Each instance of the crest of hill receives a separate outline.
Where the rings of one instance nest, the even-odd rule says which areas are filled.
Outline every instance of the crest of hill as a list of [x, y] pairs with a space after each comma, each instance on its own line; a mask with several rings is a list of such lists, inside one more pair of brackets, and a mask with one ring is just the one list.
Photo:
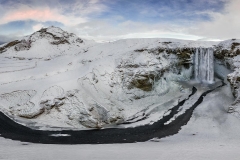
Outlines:
[[76, 36], [75, 34], [66, 32], [60, 28], [51, 26], [53, 27], [43, 28], [36, 32], [28, 36], [22, 37], [24, 38], [20, 40], [16, 40], [0, 46], [0, 53], [6, 56], [15, 57], [36, 58], [56, 57], [56, 56], [68, 54], [73, 54], [77, 53], [83, 48], [95, 42], [92, 41], [84, 40]]

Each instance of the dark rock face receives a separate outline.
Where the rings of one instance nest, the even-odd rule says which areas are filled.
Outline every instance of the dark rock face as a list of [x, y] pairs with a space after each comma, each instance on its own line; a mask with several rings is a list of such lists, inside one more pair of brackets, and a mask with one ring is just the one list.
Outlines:
[[233, 41], [231, 48], [233, 51], [238, 45], [239, 47], [240, 43], [234, 42]]
[[223, 60], [223, 59], [229, 57], [227, 58], [232, 58], [238, 55], [240, 55], [240, 43], [235, 40], [237, 39], [231, 39], [233, 40], [229, 40], [231, 41], [227, 43], [229, 43], [226, 47], [225, 45], [227, 44], [221, 43], [215, 47], [215, 51], [214, 54], [216, 58]]
[[[128, 84], [127, 87], [129, 89], [137, 88], [142, 90], [148, 92], [152, 91], [154, 87], [154, 84], [159, 81], [164, 73], [170, 71], [177, 74], [181, 72], [181, 67], [188, 69], [192, 64], [192, 56], [195, 52], [196, 48], [175, 48], [161, 47], [157, 47], [159, 48], [148, 49], [142, 48], [134, 50], [134, 52], [139, 52], [139, 55], [144, 54], [143, 51], [147, 54], [151, 55], [156, 58], [157, 62], [159, 59], [160, 61], [150, 65], [156, 67], [153, 71], [143, 71], [136, 74], [129, 72], [124, 71], [130, 81], [127, 82], [130, 82], [125, 84]], [[137, 69], [141, 70], [142, 67], [147, 67], [149, 64], [148, 65], [132, 63], [128, 62], [118, 66], [118, 68], [129, 69]], [[159, 69], [158, 65], [161, 65], [161, 58], [163, 58], [168, 61], [171, 62], [168, 67], [160, 67]], [[160, 42], [165, 44], [167, 45], [173, 42]], [[172, 56], [175, 57], [175, 60], [171, 59]]]
[[222, 49], [221, 47], [217, 47], [214, 53], [215, 57], [219, 59], [223, 59], [227, 57], [232, 58], [238, 55], [240, 55], [240, 51], [239, 49], [235, 49], [235, 48], [230, 50], [228, 49]]
[[[150, 49], [151, 50], [145, 49], [139, 49], [134, 51], [137, 52], [142, 52], [146, 51], [151, 54], [151, 53], [157, 55], [164, 53], [169, 54], [167, 55], [173, 54], [177, 56], [178, 58], [178, 65], [182, 65], [186, 68], [189, 68], [192, 62], [191, 61], [191, 57], [192, 59], [191, 54], [192, 56], [195, 52], [196, 48], [171, 48], [165, 47], [167, 48], [163, 47], [165, 48], [162, 47], [158, 47], [160, 48]], [[165, 43], [169, 44], [171, 42], [163, 42], [161, 43]]]
[[[146, 51], [150, 53], [159, 54], [164, 53], [162, 52], [166, 52], [168, 54], [173, 54], [177, 55], [180, 60], [187, 60], [191, 58], [191, 55], [195, 53], [196, 48], [174, 48], [162, 47], [158, 47], [160, 48], [150, 49], [138, 49], [133, 51], [138, 52], [142, 52]], [[163, 42], [161, 43], [168, 44], [173, 43], [171, 42]]]
[[231, 40], [224, 41], [215, 46], [214, 56], [218, 59], [223, 62], [223, 63], [226, 67], [227, 68], [233, 71], [232, 73], [228, 74], [227, 79], [230, 84], [232, 94], [235, 98], [235, 101], [229, 107], [228, 113], [234, 113], [235, 111], [238, 112], [237, 110], [239, 110], [240, 96], [240, 80], [239, 67], [238, 60], [237, 56], [240, 55], [240, 40], [235, 39], [231, 39]]
[[17, 51], [26, 50], [30, 49], [31, 47], [31, 40], [27, 40], [27, 42], [24, 38], [22, 41], [21, 39], [21, 42], [15, 45], [14, 49]]
[[83, 40], [79, 38], [78, 38], [75, 40], [79, 43], [83, 43]]
[[60, 40], [52, 42], [50, 43], [54, 45], [65, 44], [70, 44], [68, 40], [64, 39], [60, 39]]
[[22, 42], [17, 40], [16, 40], [11, 42], [10, 42], [2, 47], [0, 47], [0, 53], [2, 53], [6, 51], [6, 49], [7, 49], [16, 45]]
[[150, 74], [136, 75], [132, 80], [131, 85], [144, 91], [151, 91], [153, 87], [155, 80], [156, 82], [159, 78], [158, 79], [158, 75], [152, 73], [148, 73]]
[[239, 96], [238, 89], [240, 85], [240, 77], [239, 76], [233, 77], [229, 77], [228, 75], [228, 78], [227, 78], [230, 83], [231, 89], [234, 97], [237, 98]]
[[27, 50], [31, 48], [31, 42], [32, 44], [31, 40], [26, 40], [24, 39], [20, 41], [18, 40], [13, 41], [0, 48], [0, 53], [6, 52], [5, 51], [9, 48], [14, 47], [14, 48], [16, 51]]
[[70, 44], [68, 40], [66, 39], [69, 38], [71, 35], [66, 32], [63, 37], [59, 37], [47, 31], [47, 28], [42, 28], [42, 29], [37, 32], [39, 32], [41, 37], [45, 37], [48, 36], [52, 37], [55, 41], [54, 41], [50, 43], [54, 45], [65, 44]]
[[[59, 40], [62, 38], [60, 37], [59, 37], [49, 32], [47, 32], [47, 28], [43, 28], [40, 30], [36, 32], [39, 32], [41, 37], [46, 37], [44, 36], [48, 35], [52, 36], [54, 40]], [[68, 38], [67, 36], [66, 38]]]

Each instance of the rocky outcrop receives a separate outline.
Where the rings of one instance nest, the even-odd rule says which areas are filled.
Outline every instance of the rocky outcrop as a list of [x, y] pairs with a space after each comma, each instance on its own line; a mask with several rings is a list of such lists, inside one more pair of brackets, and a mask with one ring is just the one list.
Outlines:
[[129, 90], [131, 87], [132, 86], [138, 88], [144, 91], [151, 91], [153, 89], [154, 81], [159, 79], [155, 78], [156, 77], [157, 77], [159, 76], [155, 73], [156, 74], [152, 73], [144, 73], [146, 74], [142, 73], [144, 74], [135, 75], [130, 83], [132, 84], [128, 86]]
[[11, 42], [10, 42], [5, 45], [2, 47], [0, 47], [0, 53], [2, 53], [6, 51], [7, 51], [7, 49], [16, 45], [22, 42], [18, 40], [16, 40]]
[[[117, 67], [120, 68], [128, 69], [131, 71], [125, 71], [125, 75], [122, 77], [132, 77], [130, 78], [124, 78], [127, 79], [131, 79], [125, 83], [128, 84], [128, 88], [131, 89], [135, 87], [140, 89], [144, 91], [149, 91], [153, 90], [154, 86], [154, 85], [157, 81], [161, 79], [164, 73], [169, 71], [181, 73], [181, 66], [185, 68], [189, 68], [192, 64], [192, 58], [194, 53], [196, 49], [194, 48], [176, 48], [160, 47], [156, 47], [158, 48], [148, 49], [138, 49], [134, 51], [139, 53], [141, 57], [141, 54], [148, 54], [151, 58], [151, 60], [144, 62], [137, 63], [133, 61], [133, 62], [128, 61], [130, 60], [122, 61], [121, 64]], [[165, 61], [171, 62], [166, 65], [161, 63]], [[135, 70], [139, 70], [138, 72], [132, 73], [131, 68]], [[151, 68], [151, 69], [147, 71], [142, 68], [147, 67]], [[173, 43], [171, 42], [163, 42], [161, 43], [168, 44]], [[138, 58], [135, 59], [139, 59], [139, 56]]]
[[22, 108], [17, 111], [12, 111], [14, 114], [14, 112], [18, 114], [17, 115], [21, 117], [30, 119], [35, 118], [43, 113], [44, 113], [44, 109], [43, 108], [39, 108], [35, 106], [35, 104], [31, 102], [27, 102], [27, 103], [20, 107]]
[[23, 39], [24, 40], [20, 40], [22, 41], [14, 46], [16, 47], [14, 47], [16, 51], [18, 51], [27, 50], [31, 48], [31, 40], [27, 40]]
[[51, 38], [51, 39], [50, 43], [54, 45], [68, 44], [75, 43], [83, 43], [83, 40], [77, 37], [78, 38], [72, 39], [73, 38], [77, 36], [72, 33], [70, 33], [66, 32], [59, 28], [54, 27], [50, 27], [48, 28], [43, 28], [40, 30], [36, 32], [29, 37], [30, 40], [35, 41], [35, 37], [46, 38]]
[[38, 43], [35, 43], [41, 40], [48, 40], [49, 44], [58, 46], [59, 45], [73, 45], [78, 46], [85, 42], [80, 38], [75, 35], [76, 34], [66, 32], [61, 29], [57, 27], [55, 27], [51, 26], [53, 27], [43, 28], [39, 30], [40, 31], [35, 32], [29, 36], [24, 37], [21, 41], [17, 40], [11, 42], [7, 44], [2, 47], [0, 47], [0, 53], [2, 53], [6, 52], [10, 49], [12, 48], [16, 51], [22, 51], [31, 49], [31, 47], [37, 44], [38, 46]]
[[64, 91], [63, 88], [62, 88], [58, 86], [53, 86], [49, 88], [43, 92], [41, 99], [39, 103], [40, 109], [43, 109], [47, 111], [48, 113], [53, 107], [57, 108], [63, 105], [64, 103], [63, 99], [64, 100], [65, 99], [64, 95]]
[[[2, 106], [6, 109], [10, 109], [10, 112], [14, 115], [27, 118], [32, 118], [37, 115], [40, 114], [41, 111], [37, 110], [33, 110], [35, 106], [35, 104], [30, 101], [35, 95], [36, 93], [36, 91], [32, 90], [33, 91], [29, 91], [25, 90], [27, 91], [17, 91], [0, 95], [0, 102]], [[33, 113], [30, 113], [31, 112]]]
[[[141, 52], [146, 51], [151, 52], [157, 54], [159, 54], [165, 52], [168, 54], [174, 54], [178, 56], [180, 60], [190, 59], [192, 54], [194, 54], [196, 48], [189, 47], [188, 49], [188, 47], [178, 48], [170, 48], [166, 46], [167, 47], [159, 47], [151, 49], [138, 49], [134, 51], [137, 52]], [[168, 43], [170, 43], [169, 41]]]
[[233, 73], [229, 74], [227, 78], [230, 83], [232, 92], [234, 97], [237, 98], [239, 94], [240, 93], [238, 89], [239, 89], [240, 83], [240, 75], [235, 73], [234, 71]]
[[232, 93], [235, 98], [235, 100], [231, 106], [229, 106], [229, 113], [236, 112], [240, 112], [237, 110], [240, 110], [240, 75], [240, 63], [239, 65], [240, 56], [239, 58], [240, 52], [240, 40], [236, 39], [232, 39], [230, 40], [224, 41], [218, 44], [215, 48], [214, 54], [216, 58], [223, 62], [224, 65], [229, 69], [233, 71], [234, 72], [230, 73], [227, 77], [228, 82], [229, 81], [231, 87]]
[[230, 58], [232, 58], [238, 55], [240, 55], [240, 41], [236, 39], [234, 39], [230, 40], [224, 41], [218, 44], [215, 48], [216, 49], [215, 52], [215, 57], [219, 59]]
[[18, 40], [13, 41], [7, 44], [2, 47], [0, 47], [0, 53], [6, 52], [7, 50], [8, 49], [12, 47], [14, 47], [15, 51], [18, 51], [27, 50], [31, 48], [31, 40], [26, 40], [24, 39], [20, 41]]

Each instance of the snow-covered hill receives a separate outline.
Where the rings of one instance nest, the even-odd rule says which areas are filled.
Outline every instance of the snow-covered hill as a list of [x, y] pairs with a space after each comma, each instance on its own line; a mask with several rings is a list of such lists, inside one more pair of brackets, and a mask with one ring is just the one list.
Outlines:
[[4, 44], [0, 46], [0, 53], [8, 57], [16, 57], [21, 59], [25, 58], [29, 59], [36, 58], [48, 58], [69, 54], [69, 53], [74, 54], [78, 53], [81, 49], [87, 48], [88, 46], [93, 44], [95, 43], [94, 41], [84, 40], [71, 33], [68, 33], [59, 28], [55, 27], [50, 27], [48, 28], [43, 28], [40, 30], [28, 36], [24, 37], [20, 40], [16, 40], [7, 44]]
[[[35, 122], [34, 126], [39, 126], [43, 129], [50, 127], [62, 127], [74, 129], [97, 128], [119, 125], [121, 127], [126, 127], [147, 124], [155, 122], [168, 113], [168, 111], [180, 101], [187, 98], [191, 93], [191, 88], [185, 86], [179, 83], [179, 81], [186, 81], [191, 79], [193, 70], [193, 56], [195, 49], [200, 47], [204, 48], [213, 47], [222, 51], [224, 47], [229, 47], [228, 42], [223, 42], [219, 44], [215, 42], [191, 41], [172, 39], [129, 39], [106, 43], [97, 43], [79, 38], [75, 34], [68, 33], [59, 28], [53, 27], [43, 29], [23, 38], [0, 46], [0, 73], [2, 78], [0, 80], [0, 109], [18, 122], [31, 126]], [[198, 98], [200, 94], [196, 94], [190, 102], [194, 102]]]

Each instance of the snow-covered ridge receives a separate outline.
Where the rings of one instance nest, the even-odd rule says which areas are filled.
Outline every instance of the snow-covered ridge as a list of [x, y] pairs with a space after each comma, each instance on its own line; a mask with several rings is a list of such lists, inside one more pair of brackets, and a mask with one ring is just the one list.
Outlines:
[[0, 53], [1, 53], [6, 56], [11, 57], [33, 58], [46, 58], [54, 56], [65, 55], [69, 53], [67, 52], [71, 52], [72, 54], [76, 54], [80, 49], [85, 47], [95, 42], [92, 41], [84, 40], [76, 36], [75, 34], [66, 32], [61, 29], [57, 27], [51, 27], [47, 28], [43, 28], [36, 32], [28, 36], [23, 37], [21, 40], [16, 40], [0, 46]]
[[236, 49], [236, 50], [240, 48], [240, 39], [229, 39], [231, 40], [226, 40], [219, 43], [217, 47], [222, 47], [220, 48], [228, 50], [232, 49], [232, 50]]

